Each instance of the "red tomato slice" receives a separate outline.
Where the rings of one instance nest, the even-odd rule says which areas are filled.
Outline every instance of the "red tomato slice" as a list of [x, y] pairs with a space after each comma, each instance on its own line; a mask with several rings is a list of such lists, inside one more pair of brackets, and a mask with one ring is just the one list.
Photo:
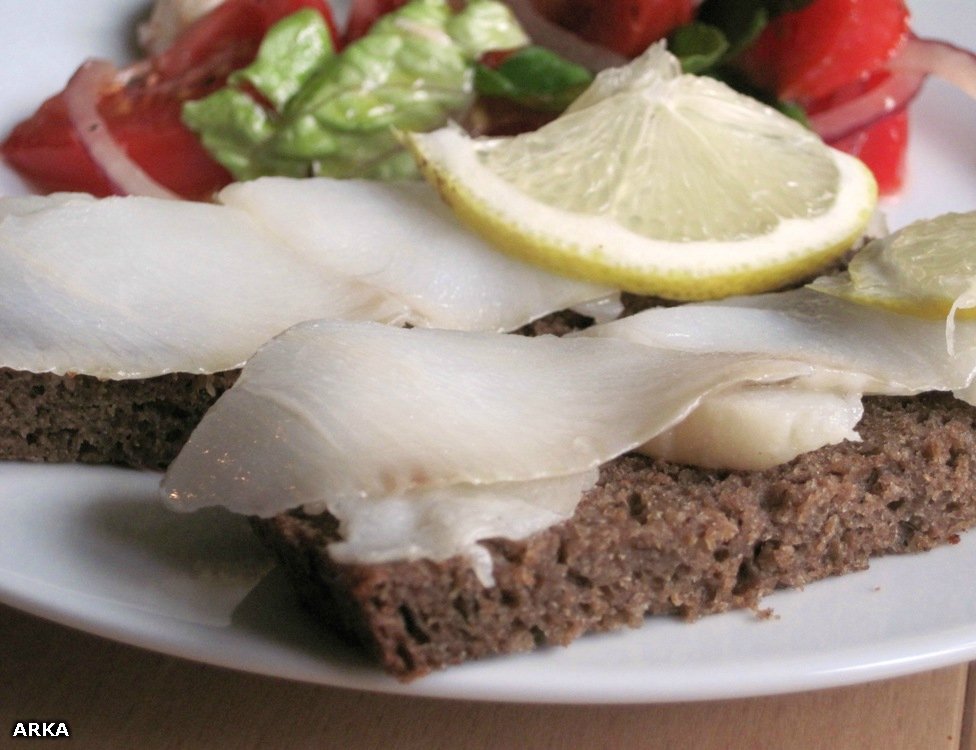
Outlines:
[[741, 60], [743, 68], [757, 84], [774, 92], [782, 99], [803, 102], [826, 96], [842, 86], [861, 80], [882, 67], [909, 33], [909, 13], [903, 0], [816, 0], [799, 11], [781, 15], [772, 22]]
[[[205, 199], [232, 180], [230, 174], [205, 151], [194, 134], [181, 124], [179, 100], [157, 97], [142, 84], [107, 95], [99, 102], [99, 111], [105, 117], [114, 138], [122, 145], [128, 156], [156, 181], [180, 196], [193, 199]], [[2, 146], [3, 155], [8, 164], [42, 192], [77, 191], [103, 196], [118, 192], [82, 144], [69, 117], [63, 93], [46, 101], [32, 117], [15, 128]]]
[[693, 0], [532, 0], [539, 11], [560, 25], [576, 33], [583, 38], [629, 57], [639, 55], [653, 43], [665, 37], [675, 28], [692, 20], [694, 8]]
[[888, 195], [898, 192], [903, 185], [905, 176], [905, 165], [908, 141], [909, 116], [907, 110], [901, 110], [878, 121], [868, 128], [860, 132], [831, 143], [832, 146], [861, 159], [874, 173], [881, 194]]
[[[232, 180], [231, 175], [208, 155], [197, 138], [181, 121], [182, 102], [207, 95], [224, 85], [229, 73], [251, 62], [266, 31], [276, 20], [307, 6], [319, 11], [334, 31], [331, 12], [324, 0], [229, 0], [189, 27], [170, 47], [147, 66], [131, 68], [114, 87], [103, 92], [96, 107], [113, 137], [133, 160], [153, 179], [183, 197], [203, 200]], [[42, 191], [67, 190], [89, 192], [101, 196], [117, 192], [83, 146], [68, 115], [63, 92], [46, 101], [32, 117], [17, 126], [0, 147], [6, 162]]]
[[[895, 108], [885, 115], [884, 110], [874, 111], [874, 107], [866, 105], [864, 110], [855, 110], [861, 119], [850, 124], [850, 135], [833, 137], [821, 132], [827, 142], [834, 147], [860, 158], [873, 170], [881, 194], [893, 194], [902, 188], [908, 140], [908, 102], [894, 103]], [[885, 89], [886, 84], [891, 83], [891, 74], [886, 71], [879, 71], [856, 83], [840, 87], [827, 96], [806, 104], [807, 113], [812, 116], [811, 121], [817, 130], [817, 116], [834, 111], [853, 101], [857, 101], [876, 88]]]

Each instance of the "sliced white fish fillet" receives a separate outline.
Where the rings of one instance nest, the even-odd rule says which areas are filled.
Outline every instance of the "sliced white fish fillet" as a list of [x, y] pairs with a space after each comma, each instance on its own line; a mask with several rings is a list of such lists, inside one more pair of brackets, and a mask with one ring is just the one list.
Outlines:
[[811, 378], [801, 378], [789, 384], [747, 385], [710, 395], [680, 423], [653, 438], [638, 449], [642, 453], [668, 461], [710, 468], [745, 470], [761, 470], [787, 462], [799, 455], [829, 444], [861, 440], [855, 428], [864, 413], [860, 390], [818, 389]]
[[501, 482], [483, 485], [465, 484], [380, 498], [350, 498], [330, 503], [334, 515], [341, 520], [339, 532], [344, 539], [330, 546], [330, 553], [336, 560], [369, 564], [399, 560], [433, 559], [442, 561], [460, 553], [468, 558], [480, 580], [487, 586], [493, 583], [491, 555], [478, 541], [498, 537], [521, 539], [555, 525], [571, 517], [583, 493], [595, 485], [599, 471], [593, 469], [579, 474], [520, 482]]
[[229, 185], [217, 196], [220, 203], [243, 209], [282, 240], [299, 249], [328, 246], [316, 259], [334, 272], [380, 287], [410, 311], [406, 322], [416, 326], [469, 330], [508, 331], [553, 311], [600, 299], [610, 304], [588, 308], [587, 312], [609, 320], [620, 315], [619, 295], [608, 287], [560, 277], [496, 251], [472, 231], [465, 229], [428, 183], [322, 179], [304, 180], [272, 177]]
[[269, 516], [297, 506], [333, 512], [346, 539], [332, 549], [339, 559], [367, 562], [466, 555], [484, 584], [491, 584], [491, 559], [477, 541], [490, 537], [523, 538], [571, 516], [584, 491], [595, 483], [597, 466], [678, 423], [715, 389], [745, 382], [780, 381], [811, 374], [807, 364], [730, 355], [704, 355], [662, 351], [610, 339], [567, 339], [389, 327], [380, 324], [327, 321], [299, 324], [265, 346], [248, 362], [235, 386], [211, 408], [167, 473], [160, 489], [169, 506], [182, 511], [220, 504], [240, 513]]
[[168, 372], [213, 372], [238, 367], [263, 343], [292, 324], [312, 318], [330, 317], [399, 321], [406, 314], [372, 287], [336, 278], [326, 270], [286, 251], [241, 210], [214, 205], [143, 198], [72, 198], [61, 195], [42, 208], [33, 200], [0, 201], [7, 212], [0, 223], [0, 331], [0, 366], [36, 372], [78, 373], [118, 379], [147, 377]]
[[[0, 366], [33, 372], [74, 373], [117, 379], [149, 377], [170, 372], [209, 373], [238, 367], [263, 343], [292, 325], [310, 319], [370, 320], [389, 324], [484, 330], [512, 330], [548, 313], [580, 303], [596, 303], [610, 293], [608, 288], [562, 279], [511, 260], [461, 230], [432, 194], [410, 186], [385, 188], [311, 180], [272, 180], [238, 192], [240, 207], [134, 197], [96, 199], [80, 194], [0, 199], [0, 331]], [[614, 303], [594, 307], [615, 315]]]
[[734, 298], [722, 301], [647, 310], [636, 315], [589, 328], [572, 336], [615, 338], [673, 351], [711, 353], [744, 353], [804, 361], [826, 369], [864, 376], [861, 390], [876, 394], [909, 395], [932, 390], [960, 391], [971, 385], [976, 365], [976, 323], [960, 321], [957, 325], [956, 351], [950, 353], [945, 344], [944, 321], [898, 315], [801, 288], [781, 293]]
[[66, 192], [59, 192], [46, 195], [40, 195], [32, 194], [16, 196], [0, 196], [0, 220], [12, 215], [17, 216], [23, 216], [53, 208], [60, 205], [97, 200], [92, 196], [87, 194]]
[[932, 390], [952, 391], [961, 399], [975, 404], [972, 383], [976, 366], [976, 324], [963, 322], [957, 341], [959, 346], [953, 353], [946, 348], [942, 322], [894, 314], [800, 288], [792, 291], [669, 308], [655, 308], [621, 320], [592, 327], [573, 336], [614, 338], [673, 351], [711, 353], [737, 353], [803, 361], [817, 368], [817, 375], [798, 379], [786, 386], [752, 386], [731, 389], [709, 396], [686, 420], [642, 446], [641, 451], [658, 458], [710, 467], [753, 470], [768, 468], [825, 445], [859, 439], [855, 429], [862, 413], [861, 394], [911, 395]]
[[[266, 345], [249, 361], [236, 385], [213, 406], [167, 473], [160, 490], [169, 506], [185, 511], [218, 504], [240, 513], [268, 516], [299, 506], [332, 511], [349, 537], [335, 547], [345, 560], [363, 562], [466, 554], [484, 581], [490, 582], [489, 560], [476, 541], [492, 535], [518, 539], [567, 517], [592, 481], [585, 473], [635, 447], [670, 460], [735, 468], [764, 468], [829, 443], [855, 439], [862, 393], [910, 394], [922, 390], [966, 389], [976, 368], [974, 331], [966, 329], [967, 347], [952, 356], [944, 349], [940, 325], [857, 307], [831, 297], [792, 292], [756, 300], [656, 310], [564, 338], [394, 328], [370, 323], [314, 322], [297, 326]], [[860, 337], [862, 324], [882, 340]], [[471, 509], [470, 523], [458, 521]]]
[[809, 364], [738, 355], [704, 355], [658, 350], [614, 339], [538, 337], [398, 328], [373, 324], [320, 322], [296, 326], [261, 349], [248, 363], [236, 385], [211, 408], [167, 473], [163, 492], [172, 506], [188, 510], [220, 503], [238, 512], [267, 516], [301, 505], [337, 503], [461, 485], [524, 481], [581, 473], [641, 444], [682, 420], [709, 392], [747, 382], [772, 382], [811, 374]]

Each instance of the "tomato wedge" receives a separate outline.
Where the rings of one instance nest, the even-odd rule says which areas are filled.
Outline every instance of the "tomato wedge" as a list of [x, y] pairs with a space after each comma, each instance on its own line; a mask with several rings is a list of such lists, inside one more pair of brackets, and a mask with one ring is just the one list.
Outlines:
[[[335, 25], [326, 0], [228, 0], [187, 28], [168, 49], [153, 59], [123, 70], [111, 86], [100, 92], [96, 107], [112, 136], [132, 160], [155, 181], [183, 198], [204, 199], [232, 180], [230, 174], [208, 155], [195, 135], [180, 121], [183, 102], [204, 96], [223, 86], [229, 73], [251, 62], [267, 29], [279, 19], [301, 8], [312, 8], [321, 13], [334, 33]], [[16, 127], [0, 147], [7, 163], [42, 191], [64, 190], [81, 191], [103, 196], [119, 192], [88, 153], [75, 130], [62, 92], [44, 102], [34, 115]]]
[[695, 3], [691, 0], [532, 0], [543, 15], [587, 40], [629, 57], [637, 56], [653, 43], [665, 37], [678, 26], [688, 23], [693, 19]]
[[[842, 103], [871, 87], [877, 79], [886, 75], [887, 64], [910, 35], [908, 10], [903, 0], [815, 0], [801, 10], [779, 16], [770, 23], [756, 42], [739, 59], [738, 64], [754, 83], [782, 99], [799, 103], [812, 114]], [[871, 168], [877, 178], [880, 192], [886, 195], [895, 192], [902, 186], [908, 135], [908, 115], [900, 109], [871, 122], [861, 130], [831, 142], [833, 146], [860, 158]]]
[[776, 93], [780, 98], [803, 103], [825, 96], [843, 86], [862, 80], [883, 67], [909, 34], [909, 13], [903, 0], [816, 0], [799, 11], [781, 15], [772, 21], [752, 47], [742, 56], [741, 65], [757, 85]]
[[830, 143], [834, 147], [859, 158], [873, 171], [878, 184], [879, 192], [884, 195], [890, 195], [899, 191], [904, 184], [909, 127], [909, 114], [907, 110], [901, 110], [879, 120], [870, 126], [859, 132]]

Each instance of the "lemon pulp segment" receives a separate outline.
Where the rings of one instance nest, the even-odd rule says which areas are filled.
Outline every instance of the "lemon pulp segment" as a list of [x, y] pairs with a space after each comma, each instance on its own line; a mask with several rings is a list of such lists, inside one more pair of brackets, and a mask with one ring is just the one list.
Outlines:
[[681, 74], [675, 58], [656, 46], [626, 68], [603, 73], [565, 114], [536, 131], [508, 138], [472, 139], [455, 127], [405, 136], [423, 172], [462, 219], [504, 251], [558, 272], [615, 285], [631, 291], [679, 299], [698, 299], [767, 290], [807, 276], [847, 249], [862, 233], [876, 203], [876, 184], [863, 163], [830, 148], [800, 124], [714, 80]]
[[976, 212], [946, 214], [932, 219], [915, 222], [892, 234], [869, 243], [852, 258], [846, 273], [833, 277], [819, 278], [809, 285], [813, 289], [859, 303], [925, 318], [976, 318]]

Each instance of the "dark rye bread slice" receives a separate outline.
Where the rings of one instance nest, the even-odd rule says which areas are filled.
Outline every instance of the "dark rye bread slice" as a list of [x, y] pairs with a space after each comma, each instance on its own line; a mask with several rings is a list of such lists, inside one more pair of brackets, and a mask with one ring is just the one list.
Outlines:
[[84, 375], [57, 376], [0, 368], [0, 457], [7, 460], [104, 463], [144, 468], [163, 469], [172, 461], [208, 408], [237, 378], [238, 370], [209, 375], [173, 374], [138, 380], [106, 380]]
[[[237, 378], [239, 370], [203, 375], [177, 373], [139, 380], [111, 380], [82, 375], [39, 374], [0, 366], [0, 460], [110, 464], [140, 468], [163, 469], [173, 460], [206, 411]], [[517, 331], [525, 335], [551, 334], [560, 335], [592, 325], [592, 319], [566, 310], [547, 316]], [[649, 307], [672, 304], [662, 299], [623, 293], [624, 315], [633, 314]], [[821, 271], [826, 274], [844, 268], [850, 253]]]
[[252, 523], [286, 568], [303, 602], [327, 624], [367, 650], [388, 672], [405, 681], [470, 659], [570, 642], [584, 633], [640, 625], [647, 615], [675, 615], [689, 619], [734, 608], [757, 608], [763, 596], [775, 590], [866, 568], [871, 556], [920, 551], [958, 540], [958, 534], [976, 523], [976, 409], [945, 394], [929, 394], [914, 398], [868, 397], [859, 430], [864, 441], [826, 447], [764, 472], [707, 471], [626, 454], [602, 467], [599, 484], [585, 495], [572, 519], [520, 542], [493, 538], [484, 542], [493, 557], [496, 586], [484, 588], [463, 559], [363, 565], [338, 563], [329, 556], [327, 545], [338, 537], [336, 520], [328, 514], [312, 516], [296, 511]]
[[[735, 607], [754, 607], [770, 591], [865, 567], [871, 555], [922, 550], [949, 541], [976, 522], [969, 457], [973, 454], [974, 409], [947, 396], [927, 396], [914, 399], [869, 399], [861, 430], [866, 442], [822, 449], [769, 472], [748, 474], [700, 471], [628, 455], [605, 466], [600, 485], [583, 500], [574, 519], [524, 542], [487, 541], [496, 563], [497, 587], [483, 588], [462, 560], [347, 567], [331, 561], [325, 549], [337, 532], [334, 518], [293, 513], [254, 523], [259, 534], [281, 558], [306, 604], [332, 626], [367, 648], [389, 672], [407, 680], [441, 667], [479, 657], [569, 642], [585, 632], [639, 625], [647, 614], [675, 614], [690, 618]], [[113, 381], [78, 375], [64, 377], [0, 369], [0, 459], [70, 461], [164, 468], [175, 456], [206, 410], [237, 378], [237, 372], [202, 375], [175, 374], [134, 381]], [[522, 330], [521, 334], [562, 334], [589, 324], [582, 316], [561, 312]], [[628, 314], [656, 301], [626, 296]]]
[[[209, 407], [237, 380], [240, 370], [225, 371], [210, 375], [175, 373], [145, 379], [125, 380], [102, 379], [87, 375], [66, 375], [42, 374], [0, 367], [0, 460], [110, 464], [140, 468], [165, 469], [176, 456]], [[566, 310], [548, 316], [519, 330], [524, 335], [550, 334], [560, 335], [591, 325], [592, 319]], [[647, 298], [630, 298], [628, 313], [651, 305]]]
[[[138, 468], [165, 469], [176, 456], [208, 409], [237, 380], [240, 370], [229, 370], [210, 375], [175, 373], [145, 379], [125, 380], [102, 379], [87, 375], [66, 375], [42, 374], [0, 367], [0, 460], [110, 464]], [[527, 335], [547, 334], [560, 335], [591, 325], [592, 319], [567, 311], [560, 311], [526, 326], [518, 332]], [[627, 306], [630, 313], [653, 304], [646, 298], [632, 297]]]
[[[210, 375], [176, 373], [138, 380], [113, 380], [78, 374], [62, 376], [0, 367], [0, 460], [110, 464], [139, 468], [164, 469], [173, 460], [209, 407], [235, 382], [240, 370], [225, 371]], [[568, 311], [561, 311], [547, 316], [517, 331], [524, 335], [554, 334], [560, 335], [589, 326], [593, 319]], [[626, 294], [622, 295], [626, 315], [660, 304], [671, 304], [659, 299]]]

